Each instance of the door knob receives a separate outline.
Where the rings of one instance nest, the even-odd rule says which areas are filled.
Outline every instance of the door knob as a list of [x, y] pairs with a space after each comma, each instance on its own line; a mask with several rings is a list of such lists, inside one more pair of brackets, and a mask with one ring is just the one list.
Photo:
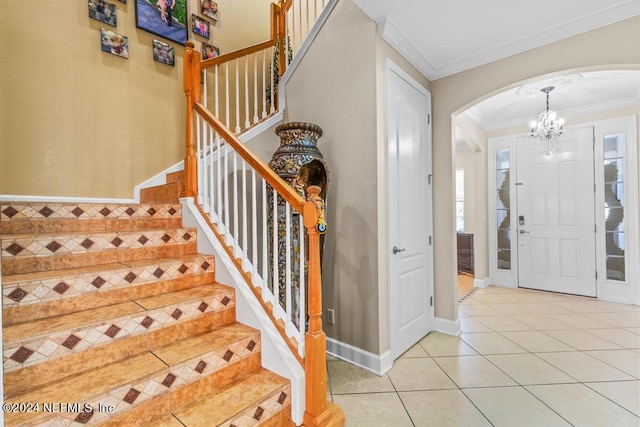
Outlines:
[[520, 229], [519, 232], [520, 234], [531, 233], [528, 231], [526, 231], [522, 229]]
[[399, 248], [396, 246], [394, 246], [392, 250], [393, 254], [398, 254], [396, 253], [402, 252], [406, 250], [406, 248]]

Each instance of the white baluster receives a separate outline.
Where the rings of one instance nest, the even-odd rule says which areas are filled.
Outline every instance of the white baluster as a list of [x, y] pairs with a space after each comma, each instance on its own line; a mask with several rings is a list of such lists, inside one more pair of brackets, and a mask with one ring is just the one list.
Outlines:
[[252, 168], [252, 216], [251, 214], [252, 222], [252, 262], [254, 268], [252, 274], [252, 281], [254, 285], [258, 284], [257, 278], [258, 274], [258, 240], [257, 223], [258, 219], [257, 214], [256, 174], [255, 169]]
[[227, 245], [230, 245], [232, 242], [230, 222], [229, 205], [229, 189], [228, 156], [228, 150], [225, 149], [223, 155], [224, 153], [224, 214], [225, 222], [224, 220], [225, 230], [225, 241]]
[[248, 229], [247, 206], [247, 185], [246, 162], [241, 159], [242, 165], [242, 241], [243, 263], [243, 268], [245, 272], [250, 270], [247, 266], [248, 262]]
[[[266, 50], [263, 50], [262, 71], [262, 86], [264, 92], [266, 88], [266, 71], [267, 73], [266, 63], [267, 53], [268, 49], [264, 49]], [[267, 114], [266, 107], [266, 100], [264, 96], [261, 96], [262, 106], [263, 106], [262, 113], [262, 119], [266, 118]]]
[[219, 87], [218, 89], [219, 81], [219, 65], [214, 66], [214, 85], [215, 83], [214, 94], [215, 101], [214, 112], [215, 116], [219, 119]]
[[[196, 126], [196, 152], [198, 167], [198, 181], [201, 186], [202, 184], [202, 154], [203, 152], [202, 147], [201, 128], [203, 120], [201, 118], [199, 114], [195, 114]], [[202, 192], [199, 192], [198, 197], [198, 203], [202, 205], [203, 199]]]
[[268, 255], [268, 247], [269, 243], [268, 239], [268, 235], [267, 194], [267, 187], [266, 182], [262, 177], [262, 248], [262, 276], [264, 284], [263, 285], [263, 299], [267, 299], [265, 294], [267, 294], [269, 280]]
[[199, 170], [201, 178], [199, 189], [200, 203], [206, 211], [208, 202], [207, 199], [208, 194], [207, 191], [208, 187], [207, 172], [207, 163], [208, 147], [207, 147], [209, 136], [209, 127], [207, 122], [202, 118], [202, 150], [199, 157], [201, 160], [198, 171]]
[[229, 95], [229, 61], [225, 63], [225, 95], [226, 105], [225, 118], [226, 128], [230, 130], [230, 116]]
[[220, 229], [221, 232], [224, 232], [224, 225], [220, 224], [223, 222], [222, 219], [223, 206], [222, 205], [222, 162], [222, 147], [220, 135], [218, 134], [216, 139], [217, 145], [216, 149], [217, 155], [217, 176], [216, 183], [217, 193], [216, 191], [217, 199], [217, 212], [219, 220], [218, 226], [222, 225]]
[[300, 313], [299, 314], [299, 330], [301, 333], [302, 340], [305, 341], [303, 336], [306, 329], [306, 312], [305, 269], [306, 258], [305, 249], [305, 243], [306, 231], [304, 225], [303, 217], [298, 214], [299, 232], [298, 230], [299, 240], [299, 281], [300, 285], [299, 300]]
[[254, 90], [254, 109], [253, 124], [257, 123], [259, 119], [258, 114], [258, 92], [259, 94], [258, 87], [258, 82], [257, 78], [258, 74], [257, 68], [258, 60], [258, 52], [254, 52], [254, 85], [253, 83]]
[[272, 59], [270, 62], [270, 68], [271, 70], [270, 75], [271, 81], [270, 100], [271, 104], [270, 109], [270, 113], [274, 113], [275, 109], [274, 99], [275, 87], [275, 79], [274, 75], [275, 75], [274, 61]]
[[206, 108], [208, 105], [207, 86], [207, 70], [205, 69], [202, 74], [203, 74], [203, 81], [202, 79], [203, 85], [203, 92], [202, 96], [203, 104]]
[[232, 227], [234, 246], [233, 244], [234, 251], [234, 255], [236, 258], [240, 256], [238, 252], [239, 236], [239, 221], [238, 217], [239, 205], [238, 200], [239, 196], [238, 187], [238, 168], [237, 159], [238, 155], [236, 151], [233, 151], [233, 171], [232, 169], [233, 178], [233, 229]]
[[248, 54], [245, 58], [244, 81], [245, 105], [245, 130], [251, 126], [250, 118], [249, 105], [250, 104], [249, 99], [249, 92], [248, 73], [248, 69], [249, 57]]
[[235, 59], [235, 98], [236, 122], [235, 133], [238, 134], [241, 132], [240, 121], [240, 106], [239, 83], [239, 70], [240, 66], [239, 59]]
[[279, 268], [278, 227], [278, 205], [277, 201], [278, 195], [275, 189], [273, 189], [273, 235], [272, 258], [273, 268], [272, 277], [274, 301], [274, 308], [279, 307]]
[[285, 222], [286, 226], [285, 239], [285, 282], [286, 286], [285, 289], [286, 293], [285, 297], [286, 313], [286, 320], [287, 322], [291, 321], [292, 307], [292, 292], [291, 269], [291, 207], [289, 203], [285, 201]]
[[[217, 134], [214, 129], [210, 127], [210, 132], [209, 155], [208, 154], [209, 162], [209, 180], [210, 178], [209, 187], [209, 202], [210, 218], [214, 223], [217, 222], [217, 213], [215, 212], [214, 177], [214, 168], [216, 165], [214, 161], [215, 139], [217, 138]], [[214, 133], [216, 134], [214, 137]]]

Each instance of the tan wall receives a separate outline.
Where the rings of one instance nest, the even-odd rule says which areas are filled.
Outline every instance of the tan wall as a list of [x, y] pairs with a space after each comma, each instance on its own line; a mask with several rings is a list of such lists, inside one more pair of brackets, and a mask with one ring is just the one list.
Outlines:
[[[129, 60], [100, 51], [100, 26], [112, 28], [88, 17], [87, 1], [66, 1], [4, 0], [0, 17], [0, 51], [3, 61], [0, 73], [2, 92], [0, 104], [0, 194], [90, 197], [132, 197], [134, 186], [182, 159], [184, 155], [184, 96], [182, 92], [182, 46], [172, 44], [176, 49], [176, 66], [172, 67], [153, 61], [151, 43], [156, 36], [135, 28], [135, 0], [129, 0], [126, 5], [114, 0], [118, 11], [118, 32], [129, 37]], [[252, 44], [268, 38], [268, 0], [220, 0], [218, 24], [212, 28], [212, 44], [218, 44], [222, 52], [240, 45]], [[260, 26], [253, 20], [238, 28], [230, 23], [239, 16], [260, 16], [256, 11], [264, 9], [266, 26]], [[197, 12], [199, 0], [190, 0], [188, 4], [192, 12]]]
[[523, 81], [547, 74], [569, 70], [581, 70], [600, 67], [609, 68], [640, 68], [640, 17], [636, 17], [548, 45], [432, 82], [434, 126], [434, 197], [440, 207], [435, 214], [436, 315], [451, 320], [457, 319], [457, 302], [450, 290], [455, 282], [454, 197], [454, 156], [452, 148], [452, 114], [458, 113], [479, 101], [506, 88], [515, 86]]
[[376, 27], [352, 1], [340, 1], [336, 6], [331, 16], [287, 85], [286, 120], [313, 122], [322, 127], [325, 133], [318, 144], [327, 161], [329, 170], [328, 207], [328, 219], [329, 230], [326, 235], [323, 271], [323, 307], [335, 309], [336, 325], [322, 324], [328, 336], [373, 353], [379, 353], [379, 296], [377, 267], [378, 228], [376, 190], [376, 105], [375, 81]]
[[484, 280], [488, 275], [487, 200], [487, 188], [488, 184], [487, 177], [487, 134], [465, 114], [459, 114], [454, 121], [454, 126], [461, 129], [470, 140], [472, 146], [469, 150], [461, 151], [456, 151], [456, 169], [465, 168], [465, 231], [474, 234], [474, 273], [475, 279]]

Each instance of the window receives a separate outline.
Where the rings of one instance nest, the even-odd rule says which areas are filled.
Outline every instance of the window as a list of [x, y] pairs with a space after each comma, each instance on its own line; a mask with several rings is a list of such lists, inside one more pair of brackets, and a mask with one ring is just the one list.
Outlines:
[[606, 268], [606, 277], [610, 280], [625, 281], [625, 242], [624, 199], [625, 187], [624, 164], [624, 140], [622, 134], [604, 135], [604, 201]]
[[508, 149], [496, 151], [496, 189], [497, 193], [496, 202], [497, 224], [497, 268], [503, 270], [511, 270], [511, 254], [510, 223], [510, 179], [509, 175], [510, 169], [510, 153]]
[[464, 231], [464, 170], [459, 168], [456, 172], [456, 206], [455, 210], [456, 214], [456, 229], [459, 233]]

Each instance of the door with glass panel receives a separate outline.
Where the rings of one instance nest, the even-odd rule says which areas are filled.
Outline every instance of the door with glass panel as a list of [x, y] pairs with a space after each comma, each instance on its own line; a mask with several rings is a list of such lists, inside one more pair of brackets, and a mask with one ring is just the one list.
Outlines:
[[517, 160], [517, 174], [515, 185], [517, 196], [517, 217], [518, 281], [520, 287], [588, 296], [596, 296], [596, 278], [594, 156], [594, 127], [567, 130], [558, 141], [556, 150], [548, 154], [546, 145], [539, 144], [529, 136], [516, 138]]

